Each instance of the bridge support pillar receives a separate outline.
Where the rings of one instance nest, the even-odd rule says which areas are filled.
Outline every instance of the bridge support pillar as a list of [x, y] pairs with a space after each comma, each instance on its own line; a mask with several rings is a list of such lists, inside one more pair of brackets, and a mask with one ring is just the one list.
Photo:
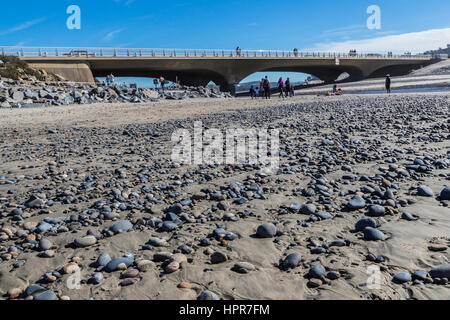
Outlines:
[[230, 83], [221, 83], [219, 84], [221, 92], [228, 92], [235, 96], [236, 92], [236, 84]]
[[227, 81], [226, 79], [213, 79], [212, 81], [217, 85], [220, 87], [220, 91], [223, 92], [230, 92], [234, 97], [236, 93], [236, 84], [238, 84], [231, 81]]
[[209, 79], [204, 78], [196, 76], [183, 76], [178, 78], [178, 82], [182, 85], [187, 86], [197, 86], [195, 87], [201, 86], [206, 87], [210, 81]]
[[327, 84], [331, 84], [335, 82], [342, 72], [342, 71], [327, 70], [326, 72], [318, 72], [313, 74], [316, 76]]

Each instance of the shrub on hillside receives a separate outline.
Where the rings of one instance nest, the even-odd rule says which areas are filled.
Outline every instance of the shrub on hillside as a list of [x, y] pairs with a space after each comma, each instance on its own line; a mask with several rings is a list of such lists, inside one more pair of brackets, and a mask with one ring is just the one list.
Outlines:
[[4, 55], [0, 55], [0, 60], [4, 62], [4, 67], [0, 69], [0, 76], [2, 77], [9, 78], [15, 80], [19, 80], [24, 75], [33, 76], [37, 79], [41, 81], [45, 81], [45, 76], [35, 69], [31, 68], [27, 63], [21, 60], [15, 56]]

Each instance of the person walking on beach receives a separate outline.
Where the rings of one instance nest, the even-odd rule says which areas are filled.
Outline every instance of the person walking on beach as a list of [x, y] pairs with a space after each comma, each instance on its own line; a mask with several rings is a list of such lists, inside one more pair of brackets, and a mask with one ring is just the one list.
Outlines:
[[286, 80], [285, 85], [285, 96], [288, 97], [290, 96], [291, 90], [291, 86], [290, 79], [289, 76]]
[[263, 83], [264, 90], [264, 94], [266, 99], [270, 99], [270, 93], [271, 95], [270, 88], [270, 82], [268, 78], [268, 76], [265, 76]]
[[110, 76], [111, 75], [107, 75], [106, 78], [106, 83], [109, 88], [110, 85], [110, 81], [111, 83]]
[[279, 96], [281, 98], [285, 98], [284, 93], [284, 88], [283, 90], [284, 85], [284, 81], [283, 80], [281, 76], [278, 82], [278, 88], [280, 93]]
[[388, 94], [392, 93], [391, 92], [391, 81], [389, 73], [386, 77], [385, 84], [386, 89]]
[[249, 92], [250, 92], [251, 99], [254, 100], [252, 99], [256, 98], [256, 92], [254, 86], [252, 85]]
[[262, 99], [264, 96], [264, 78], [262, 78], [260, 82], [260, 95]]
[[163, 94], [164, 92], [165, 78], [162, 76], [160, 78], [160, 83]]

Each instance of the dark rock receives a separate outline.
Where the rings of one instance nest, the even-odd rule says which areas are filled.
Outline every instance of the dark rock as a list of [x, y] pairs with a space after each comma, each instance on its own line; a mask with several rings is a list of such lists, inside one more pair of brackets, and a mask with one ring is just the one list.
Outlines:
[[379, 230], [372, 227], [367, 227], [363, 230], [364, 234], [364, 239], [367, 240], [373, 241], [384, 240], [385, 238], [385, 237], [384, 233]]
[[412, 281], [412, 278], [410, 274], [405, 272], [403, 272], [394, 276], [393, 281], [394, 283], [401, 284]]
[[407, 212], [403, 212], [401, 216], [401, 218], [405, 220], [410, 221], [416, 220], [413, 215]]
[[325, 275], [326, 271], [326, 270], [322, 265], [318, 264], [319, 265], [313, 265], [315, 266], [311, 267], [308, 274], [310, 278], [321, 278]]
[[415, 271], [412, 275], [412, 278], [417, 280], [421, 280], [423, 281], [427, 279], [428, 274], [427, 272], [422, 270], [417, 270], [419, 271]]
[[426, 186], [420, 186], [417, 188], [418, 194], [419, 196], [428, 197], [432, 197], [434, 194], [431, 188], [430, 188]]
[[105, 253], [102, 253], [98, 258], [96, 262], [96, 266], [105, 266], [112, 260], [109, 254]]
[[257, 228], [257, 232], [256, 233], [259, 237], [264, 238], [271, 238], [275, 236], [277, 232], [277, 230], [276, 226], [271, 223], [264, 223]]
[[220, 251], [217, 251], [213, 253], [210, 258], [211, 258], [211, 263], [214, 264], [222, 263], [227, 261], [228, 259], [227, 255], [224, 253]]
[[450, 280], [450, 264], [446, 264], [437, 268], [432, 269], [429, 273], [432, 278], [449, 278]]
[[124, 264], [128, 267], [134, 263], [134, 259], [132, 258], [120, 257], [122, 258], [115, 258], [110, 261], [105, 267], [105, 271], [110, 272], [116, 271], [119, 265], [120, 264]]
[[362, 231], [367, 227], [377, 228], [377, 222], [372, 218], [361, 218], [355, 225], [355, 230], [358, 231]]
[[127, 220], [123, 220], [114, 224], [110, 229], [111, 231], [115, 233], [124, 232], [131, 230], [133, 228], [133, 224], [129, 221]]
[[357, 210], [365, 207], [366, 206], [366, 202], [365, 201], [361, 196], [357, 195], [356, 195], [348, 202], [347, 207], [350, 210]]
[[306, 204], [302, 205], [300, 210], [301, 212], [301, 213], [309, 215], [314, 214], [316, 211], [316, 206], [313, 204]]
[[282, 263], [282, 265], [281, 265], [283, 269], [292, 269], [297, 267], [300, 263], [302, 259], [301, 255], [298, 253], [292, 253], [288, 255]]
[[441, 201], [442, 200], [450, 200], [450, 187], [448, 186], [446, 186], [441, 192], [439, 197]]
[[201, 301], [206, 300], [220, 300], [218, 296], [213, 292], [208, 290], [203, 290], [197, 298], [197, 300]]
[[48, 290], [39, 294], [34, 297], [34, 300], [57, 300], [57, 296], [56, 295], [53, 291]]
[[377, 205], [371, 205], [369, 208], [368, 215], [372, 217], [379, 217], [384, 215], [385, 213], [385, 208], [383, 206]]

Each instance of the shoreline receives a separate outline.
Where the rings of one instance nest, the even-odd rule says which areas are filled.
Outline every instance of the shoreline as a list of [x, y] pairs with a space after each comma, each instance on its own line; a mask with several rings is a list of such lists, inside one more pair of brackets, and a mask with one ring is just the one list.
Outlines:
[[[15, 128], [52, 126], [57, 127], [78, 126], [85, 127], [118, 125], [136, 123], [151, 123], [162, 121], [188, 118], [208, 114], [237, 111], [241, 110], [274, 107], [287, 104], [341, 101], [350, 101], [369, 98], [389, 98], [388, 94], [355, 94], [347, 95], [341, 96], [318, 96], [314, 94], [306, 95], [300, 95], [287, 99], [280, 99], [274, 95], [271, 99], [251, 99], [246, 97], [227, 99], [205, 99], [201, 98], [176, 101], [166, 100], [148, 103], [104, 103], [80, 105], [58, 106], [50, 106], [43, 108], [22, 108], [18, 109], [6, 108], [0, 109], [0, 128], [4, 127]], [[417, 93], [392, 93], [390, 97], [403, 96], [441, 96], [450, 99], [450, 92], [419, 92]]]

